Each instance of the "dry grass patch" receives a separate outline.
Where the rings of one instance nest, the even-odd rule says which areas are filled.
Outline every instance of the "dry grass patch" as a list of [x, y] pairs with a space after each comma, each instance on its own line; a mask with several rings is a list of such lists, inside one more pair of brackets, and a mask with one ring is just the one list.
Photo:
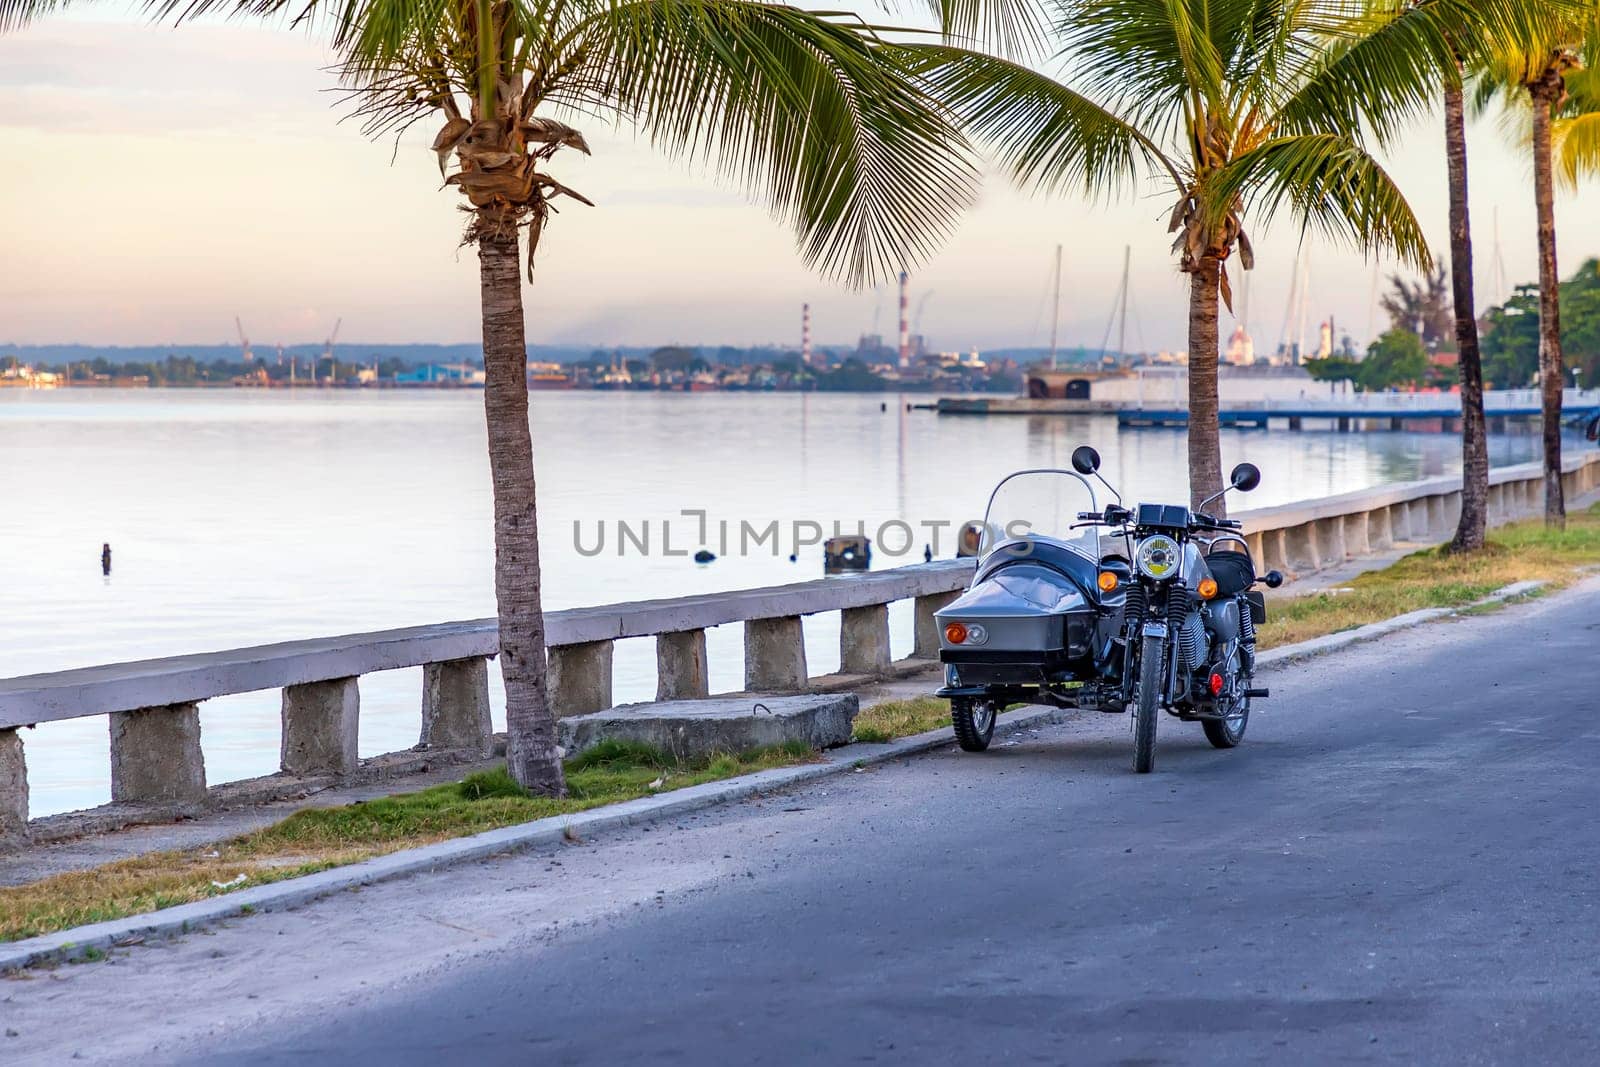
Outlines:
[[148, 854], [83, 871], [62, 874], [21, 886], [0, 888], [0, 941], [12, 941], [80, 925], [156, 910], [348, 864], [403, 849], [767, 769], [816, 761], [817, 753], [800, 743], [682, 763], [649, 746], [607, 741], [566, 762], [570, 796], [560, 800], [530, 797], [502, 769], [470, 775], [461, 782], [339, 807], [305, 809], [269, 827], [207, 847]]
[[1453, 556], [1437, 548], [1409, 555], [1389, 567], [1357, 576], [1338, 590], [1270, 602], [1267, 623], [1259, 633], [1261, 648], [1289, 644], [1374, 623], [1425, 608], [1462, 608], [1508, 585], [1525, 580], [1544, 580], [1551, 591], [1572, 583], [1584, 567], [1600, 564], [1600, 506], [1569, 515], [1566, 531], [1547, 531], [1541, 519], [1520, 522], [1492, 530], [1489, 545], [1481, 552]]

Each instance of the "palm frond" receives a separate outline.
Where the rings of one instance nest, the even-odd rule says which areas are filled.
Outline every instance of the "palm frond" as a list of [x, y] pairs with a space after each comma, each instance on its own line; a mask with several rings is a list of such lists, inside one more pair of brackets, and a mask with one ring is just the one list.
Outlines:
[[22, 28], [36, 19], [46, 16], [67, 5], [68, 0], [0, 0], [0, 33], [10, 32]]
[[1552, 152], [1555, 171], [1564, 186], [1571, 190], [1576, 190], [1584, 178], [1600, 178], [1600, 110], [1572, 118], [1557, 120], [1552, 131]]
[[1007, 56], [1021, 57], [1041, 55], [1047, 47], [1051, 22], [1048, 6], [1042, 0], [924, 0], [927, 9], [934, 17], [947, 41], [968, 43], [982, 41]]
[[1172, 126], [1197, 96], [1214, 108], [1220, 106], [1223, 89], [1223, 62], [1205, 18], [1206, 0], [1058, 0], [1060, 8], [1057, 30], [1063, 54], [1072, 60], [1076, 83], [1091, 97], [1146, 131], [1160, 122]]
[[1303, 227], [1365, 251], [1390, 251], [1403, 261], [1427, 269], [1432, 259], [1421, 227], [1399, 188], [1371, 155], [1354, 140], [1334, 133], [1279, 136], [1240, 156], [1210, 175], [1200, 197], [1212, 226], [1221, 227], [1233, 205], [1243, 200], [1247, 213], [1268, 220], [1288, 204]]
[[979, 178], [964, 139], [905, 65], [916, 49], [887, 44], [854, 18], [821, 16], [780, 5], [742, 0], [612, 0], [596, 8], [578, 30], [609, 101], [659, 147], [675, 157], [706, 160], [757, 196], [799, 231], [805, 259], [858, 285], [930, 256], [974, 198]]
[[1164, 169], [1181, 188], [1182, 180], [1172, 163], [1135, 127], [1090, 99], [1031, 68], [994, 57], [949, 46], [922, 46], [908, 52], [908, 65], [924, 81], [931, 95], [946, 105], [974, 137], [989, 145], [1017, 182], [1047, 191], [1073, 190], [1093, 195], [1109, 195], [1121, 190], [1138, 176], [1141, 162]]

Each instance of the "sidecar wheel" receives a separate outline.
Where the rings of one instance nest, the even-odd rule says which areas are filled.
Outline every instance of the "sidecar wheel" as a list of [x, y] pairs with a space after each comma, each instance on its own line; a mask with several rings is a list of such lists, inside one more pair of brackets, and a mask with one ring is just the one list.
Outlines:
[[951, 702], [952, 722], [956, 738], [962, 750], [969, 752], [983, 752], [989, 747], [994, 731], [997, 712], [995, 702], [987, 700], [957, 699]]

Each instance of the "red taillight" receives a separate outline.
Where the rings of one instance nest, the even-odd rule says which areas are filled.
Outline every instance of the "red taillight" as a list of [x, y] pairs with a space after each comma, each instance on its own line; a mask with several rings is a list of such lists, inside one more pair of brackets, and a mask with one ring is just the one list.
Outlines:
[[1224, 679], [1219, 673], [1212, 673], [1209, 679], [1209, 687], [1212, 695], [1216, 696], [1220, 695], [1224, 687]]

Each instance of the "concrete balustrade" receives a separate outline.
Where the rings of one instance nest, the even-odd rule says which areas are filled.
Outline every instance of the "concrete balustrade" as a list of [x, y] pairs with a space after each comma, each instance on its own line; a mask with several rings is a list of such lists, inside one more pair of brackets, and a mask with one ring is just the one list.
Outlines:
[[[496, 621], [488, 619], [325, 638], [0, 679], [0, 846], [14, 845], [27, 834], [29, 794], [21, 726], [98, 715], [108, 716], [113, 793], [116, 803], [181, 811], [205, 802], [208, 792], [200, 740], [199, 704], [221, 695], [276, 689], [282, 694], [281, 776], [287, 788], [307, 778], [342, 779], [378, 772], [359, 759], [360, 677], [378, 671], [421, 666], [420, 743], [428, 761], [477, 758], [491, 751], [488, 661], [499, 653]], [[744, 628], [745, 688], [753, 692], [796, 692], [828, 682], [809, 675], [802, 620], [807, 615], [839, 611], [841, 668], [847, 676], [890, 676], [936, 660], [939, 641], [934, 615], [968, 586], [976, 562], [968, 558], [764, 588], [551, 612], [546, 617], [551, 704], [562, 717], [604, 710], [613, 704], [613, 647], [618, 639], [654, 637], [659, 701], [708, 697], [707, 629], [738, 623]], [[1399, 544], [1436, 543], [1452, 535], [1462, 505], [1459, 479], [1439, 478], [1235, 514], [1260, 568], [1301, 574]], [[1491, 471], [1491, 506], [1497, 520], [1543, 512], [1542, 472], [1537, 464]], [[911, 599], [914, 609], [913, 661], [891, 663], [888, 604]], [[1565, 478], [1571, 502], [1600, 485], [1600, 454], [1570, 457]]]

